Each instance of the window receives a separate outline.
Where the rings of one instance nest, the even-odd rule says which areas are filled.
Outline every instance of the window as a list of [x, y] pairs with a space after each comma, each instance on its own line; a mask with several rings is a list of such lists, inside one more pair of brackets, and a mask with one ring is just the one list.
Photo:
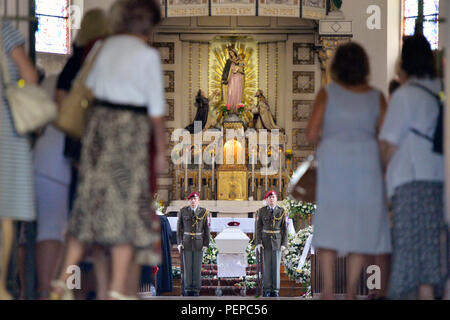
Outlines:
[[70, 54], [70, 25], [69, 12], [70, 0], [36, 0], [36, 16], [38, 20], [38, 29], [36, 32], [36, 51], [60, 54]]
[[[439, 39], [439, 0], [423, 0], [423, 16], [424, 14], [423, 31], [424, 35], [430, 43], [433, 50], [438, 49]], [[409, 36], [414, 34], [416, 21], [419, 15], [419, 0], [403, 0], [403, 36]]]

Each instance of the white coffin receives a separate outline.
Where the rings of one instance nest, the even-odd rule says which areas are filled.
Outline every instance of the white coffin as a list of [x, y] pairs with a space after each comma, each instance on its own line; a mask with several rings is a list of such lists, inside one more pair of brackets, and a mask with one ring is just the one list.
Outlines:
[[245, 233], [240, 230], [238, 226], [229, 226], [214, 238], [218, 249], [219, 254], [240, 254], [245, 253], [250, 239]]

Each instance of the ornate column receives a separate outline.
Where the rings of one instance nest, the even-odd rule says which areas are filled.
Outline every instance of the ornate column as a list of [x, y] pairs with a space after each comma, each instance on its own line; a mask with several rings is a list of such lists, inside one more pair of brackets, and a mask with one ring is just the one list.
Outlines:
[[322, 73], [322, 86], [325, 86], [331, 82], [331, 75], [329, 69], [331, 61], [338, 46], [351, 40], [353, 36], [352, 25], [352, 21], [346, 20], [341, 10], [342, 2], [341, 0], [330, 0], [330, 10], [325, 19], [319, 21], [319, 42], [316, 48], [318, 55]]

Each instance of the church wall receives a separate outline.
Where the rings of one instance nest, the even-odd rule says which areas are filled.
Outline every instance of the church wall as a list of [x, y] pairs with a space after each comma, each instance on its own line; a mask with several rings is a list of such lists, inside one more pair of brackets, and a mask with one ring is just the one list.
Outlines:
[[[343, 2], [342, 10], [346, 20], [353, 20], [353, 40], [363, 46], [368, 54], [370, 60], [372, 73], [371, 78], [371, 84], [380, 89], [387, 95], [389, 81], [393, 78], [395, 63], [399, 53], [401, 36], [401, 0], [380, 0], [376, 1], [370, 0], [348, 0]], [[372, 5], [376, 5], [380, 8], [381, 28], [370, 30], [367, 25], [367, 20], [372, 15], [367, 13], [367, 9]]]

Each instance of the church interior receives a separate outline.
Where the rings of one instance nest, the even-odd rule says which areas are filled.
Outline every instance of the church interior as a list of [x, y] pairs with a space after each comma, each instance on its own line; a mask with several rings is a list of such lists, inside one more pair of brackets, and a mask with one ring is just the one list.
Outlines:
[[[198, 192], [203, 206], [212, 213], [212, 218], [252, 219], [268, 190], [276, 190], [280, 201], [288, 198], [290, 181], [298, 166], [315, 154], [316, 146], [307, 141], [306, 130], [317, 92], [331, 81], [329, 66], [334, 53], [339, 45], [352, 41], [359, 43], [369, 54], [371, 72], [370, 83], [387, 95], [389, 82], [395, 77], [395, 67], [401, 48], [403, 36], [411, 34], [411, 17], [405, 15], [416, 0], [343, 0], [160, 0], [163, 19], [154, 34], [151, 45], [159, 51], [162, 64], [166, 105], [165, 121], [168, 150], [166, 157], [168, 165], [167, 171], [158, 176], [157, 200], [172, 219], [186, 203], [186, 197], [193, 192]], [[11, 19], [27, 40], [26, 47], [38, 67], [48, 76], [60, 73], [71, 53], [71, 43], [77, 32], [76, 23], [82, 13], [94, 8], [109, 9], [114, 0], [57, 0], [73, 10], [65, 16], [55, 16], [48, 1], [8, 1], [1, 1], [0, 14]], [[443, 61], [449, 58], [450, 34], [449, 30], [450, 2], [437, 0], [437, 12], [428, 13], [439, 17], [439, 24], [425, 26], [426, 34]], [[304, 183], [306, 202], [314, 202], [315, 177]], [[450, 93], [449, 63], [441, 65], [442, 81]], [[36, 33], [36, 24], [29, 22], [38, 16], [40, 32]], [[447, 154], [445, 162], [448, 168], [450, 160]], [[450, 181], [450, 173], [446, 172], [446, 182]], [[311, 223], [310, 219], [302, 222], [306, 226]], [[445, 134], [450, 138], [450, 128]], [[450, 122], [450, 113], [445, 117]], [[62, 20], [52, 22], [50, 18]], [[446, 198], [450, 198], [449, 188]]]

